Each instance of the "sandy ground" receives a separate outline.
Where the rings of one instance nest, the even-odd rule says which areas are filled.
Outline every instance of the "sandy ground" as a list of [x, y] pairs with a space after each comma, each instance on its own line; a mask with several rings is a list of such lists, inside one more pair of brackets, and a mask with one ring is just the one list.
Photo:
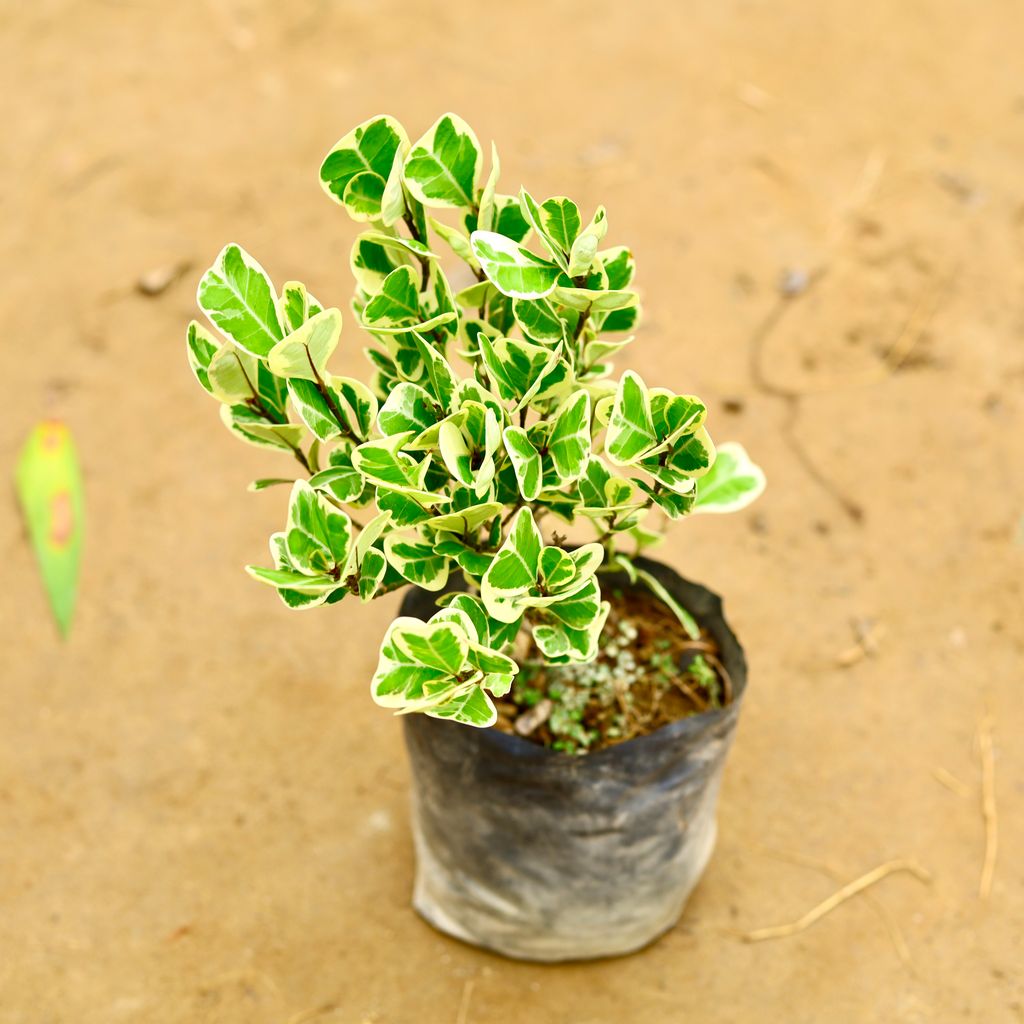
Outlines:
[[[0, 1019], [5, 1024], [212, 1022], [358, 1024], [980, 1021], [1024, 1021], [1024, 715], [1021, 698], [1024, 477], [1024, 24], [1016, 2], [553, 3], [36, 2], [0, 10], [5, 141], [0, 152], [0, 257], [6, 396], [0, 443], [6, 473], [33, 421], [56, 412], [74, 427], [87, 479], [90, 522], [77, 623], [68, 645], [58, 645], [11, 498], [0, 503], [4, 585], [0, 594]], [[283, 518], [281, 493], [246, 494], [248, 480], [280, 469], [276, 458], [232, 441], [186, 369], [182, 344], [197, 275], [227, 239], [244, 243], [280, 281], [299, 276], [323, 299], [347, 303], [352, 226], [316, 186], [318, 159], [338, 135], [372, 112], [394, 112], [416, 133], [450, 107], [499, 144], [507, 183], [609, 206], [612, 242], [635, 247], [648, 316], [629, 363], [649, 377], [708, 398], [715, 437], [742, 439], [766, 466], [771, 486], [755, 513], [681, 523], [665, 551], [675, 566], [722, 591], [752, 657], [752, 685], [722, 794], [719, 850], [681, 925], [653, 948], [622, 961], [550, 968], [509, 963], [436, 935], [408, 910], [412, 863], [406, 816], [407, 773], [398, 727], [366, 697], [377, 642], [398, 600], [295, 616], [241, 573]], [[745, 945], [738, 933], [800, 916], [845, 881], [893, 857], [914, 857], [934, 875], [930, 886], [896, 874], [797, 937]], [[994, 719], [1001, 848], [990, 901], [977, 897], [983, 845], [976, 729], [987, 707]], [[751, 355], [786, 270], [827, 271], [762, 332], [764, 381], [751, 374]], [[139, 274], [183, 261], [192, 268], [158, 299], [134, 293]], [[844, 669], [855, 619], [877, 623], [878, 653]], [[910, 961], [902, 961], [886, 920], [903, 934]], [[355, 339], [342, 360], [362, 371]]]

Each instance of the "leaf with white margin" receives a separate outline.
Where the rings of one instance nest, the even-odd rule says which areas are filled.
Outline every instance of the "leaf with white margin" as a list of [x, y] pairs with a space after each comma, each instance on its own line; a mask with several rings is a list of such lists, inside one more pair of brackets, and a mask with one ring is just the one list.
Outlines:
[[624, 373], [619, 383], [607, 427], [605, 449], [610, 461], [617, 465], [628, 465], [636, 462], [657, 445], [658, 441], [654, 431], [649, 391], [641, 377], [630, 369]]
[[394, 435], [381, 440], [367, 442], [355, 448], [352, 458], [353, 465], [371, 484], [407, 495], [423, 505], [448, 504], [451, 498], [443, 493], [424, 490], [423, 482], [429, 469], [429, 458], [417, 463], [412, 457], [401, 450], [403, 445], [412, 435], [407, 433]]
[[455, 255], [469, 265], [474, 273], [480, 269], [479, 264], [473, 252], [469, 237], [457, 228], [447, 225], [431, 216], [428, 221], [431, 228], [451, 249]]
[[523, 612], [508, 599], [517, 597], [535, 586], [543, 542], [529, 507], [524, 507], [518, 512], [513, 520], [508, 536], [481, 580], [481, 597], [490, 616], [502, 622], [512, 622], [520, 616]]
[[766, 481], [764, 471], [752, 461], [743, 446], [737, 442], [726, 442], [720, 446], [709, 471], [699, 481], [693, 511], [703, 513], [725, 513], [740, 510], [756, 500], [765, 489]]
[[391, 534], [384, 540], [384, 549], [388, 561], [403, 578], [425, 590], [434, 591], [443, 589], [448, 580], [449, 570], [449, 561], [446, 556], [437, 554], [432, 543], [423, 541], [412, 540], [399, 534]]
[[635, 292], [623, 290], [596, 290], [565, 286], [558, 286], [553, 291], [553, 300], [576, 310], [608, 313], [636, 304], [639, 298]]
[[[650, 496], [654, 503], [672, 520], [676, 520], [692, 512], [696, 497], [696, 485], [682, 493], [657, 486], [653, 486], [642, 480], [634, 481], [638, 487]], [[690, 480], [691, 485], [695, 481]]]
[[462, 724], [478, 728], [489, 728], [497, 721], [497, 712], [495, 706], [480, 685], [476, 685], [464, 692], [460, 692], [443, 703], [424, 708], [424, 712], [430, 717], [458, 722]]
[[322, 441], [329, 441], [344, 434], [344, 427], [315, 383], [303, 379], [295, 378], [288, 381], [288, 392], [295, 412], [316, 438]]
[[607, 232], [607, 220], [605, 208], [601, 206], [597, 210], [592, 220], [574, 240], [571, 247], [568, 269], [569, 276], [573, 278], [580, 277], [589, 273], [597, 254], [598, 247]]
[[512, 298], [531, 300], [543, 298], [552, 292], [561, 274], [560, 267], [536, 256], [505, 236], [492, 232], [474, 231], [470, 239], [473, 252], [481, 268], [491, 282], [503, 294]]
[[211, 393], [221, 401], [230, 404], [249, 401], [257, 396], [258, 364], [257, 358], [229, 343], [223, 345], [209, 362], [207, 373]]
[[505, 428], [503, 436], [506, 450], [510, 458], [521, 495], [526, 501], [534, 501], [540, 493], [543, 480], [541, 455], [531, 441], [526, 429], [511, 426]]
[[459, 116], [449, 113], [442, 116], [421, 139], [412, 145], [406, 159], [403, 173], [405, 185], [409, 192], [425, 206], [472, 209], [474, 205], [475, 182], [481, 166], [480, 146], [471, 128]]
[[490, 630], [488, 617], [479, 598], [465, 593], [450, 594], [447, 604], [431, 617], [430, 622], [450, 621], [455, 622], [462, 627], [471, 643], [488, 647], [490, 643]]
[[187, 330], [186, 345], [189, 365], [198, 382], [208, 393], [212, 393], [207, 370], [212, 359], [220, 347], [220, 343], [212, 337], [208, 331], [194, 320], [189, 323]]
[[358, 286], [368, 297], [378, 293], [389, 275], [400, 266], [412, 264], [413, 259], [412, 252], [405, 247], [388, 245], [382, 243], [376, 233], [364, 232], [355, 239], [350, 255], [350, 268]]
[[573, 201], [565, 197], [553, 197], [539, 205], [526, 189], [522, 188], [520, 192], [520, 203], [523, 216], [533, 229], [553, 260], [563, 272], [567, 273], [569, 268], [568, 255], [580, 229], [581, 221], [578, 208]]
[[409, 382], [402, 382], [395, 386], [380, 409], [377, 419], [378, 429], [386, 436], [404, 432], [411, 432], [418, 434], [436, 424], [443, 414], [432, 397], [422, 386]]
[[271, 422], [247, 406], [221, 404], [220, 411], [222, 422], [237, 436], [248, 443], [263, 447], [270, 447], [294, 452], [302, 439], [305, 429], [302, 425], [288, 423], [280, 424]]
[[424, 319], [419, 306], [419, 289], [418, 274], [411, 266], [403, 265], [391, 272], [382, 284], [381, 289], [367, 304], [362, 313], [362, 323], [371, 330], [396, 327], [407, 330], [409, 325], [416, 325]]
[[[380, 180], [380, 187], [375, 204], [376, 216], [380, 216], [380, 199], [393, 165], [396, 153], [407, 144], [407, 135], [399, 122], [389, 116], [376, 116], [363, 122], [337, 142], [323, 160], [320, 170], [320, 181], [326, 193], [339, 204], [348, 206], [345, 195], [354, 179], [367, 173]], [[361, 197], [365, 196], [368, 190], [357, 187]], [[355, 194], [349, 196], [355, 202]], [[360, 214], [359, 219], [367, 219]]]
[[486, 522], [493, 519], [504, 510], [504, 505], [494, 502], [485, 502], [433, 517], [425, 521], [424, 525], [438, 531], [453, 532], [458, 534], [467, 535], [477, 530]]
[[507, 401], [518, 402], [535, 387], [552, 362], [552, 352], [548, 348], [518, 339], [500, 337], [493, 340], [481, 335], [479, 341], [481, 358], [489, 376], [501, 398]]
[[639, 465], [648, 472], [663, 486], [680, 494], [688, 494], [694, 487], [695, 479], [705, 476], [715, 457], [715, 448], [707, 431], [702, 427], [693, 434], [678, 439], [667, 453], [663, 452], [661, 456], [643, 460]]
[[386, 574], [388, 564], [384, 555], [377, 548], [370, 548], [364, 555], [360, 563], [357, 584], [360, 602], [367, 603], [374, 598]]
[[201, 278], [197, 292], [198, 305], [214, 324], [241, 348], [257, 357], [266, 357], [284, 333], [278, 317], [276, 295], [268, 275], [258, 263], [235, 243], [224, 247], [214, 264]]
[[322, 311], [322, 307], [314, 297], [309, 294], [307, 288], [302, 282], [290, 281], [283, 284], [278, 309], [280, 322], [284, 331], [292, 331], [300, 327], [309, 319]]
[[631, 283], [635, 274], [635, 260], [630, 249], [625, 246], [617, 246], [597, 252], [597, 257], [601, 264], [607, 278], [609, 288], [615, 290], [626, 289]]
[[564, 483], [573, 482], [582, 474], [591, 449], [590, 410], [590, 396], [585, 390], [579, 390], [561, 405], [555, 416], [548, 444], [548, 449], [559, 477]]
[[566, 599], [547, 606], [547, 612], [571, 629], [587, 629], [600, 613], [601, 599], [601, 591], [596, 579], [590, 578], [584, 587]]
[[456, 376], [452, 368], [442, 354], [433, 346], [427, 343], [419, 334], [414, 332], [413, 337], [416, 348], [425, 367], [425, 377], [423, 385], [433, 397], [443, 410], [447, 411], [451, 408], [453, 395], [456, 388]]
[[488, 231], [493, 230], [497, 212], [496, 203], [496, 187], [500, 172], [500, 161], [496, 147], [492, 141], [491, 150], [491, 169], [487, 180], [481, 193], [476, 225], [478, 229]]
[[380, 219], [382, 200], [386, 184], [386, 179], [371, 171], [364, 171], [352, 177], [347, 183], [342, 198], [343, 204], [352, 219], [358, 222], [368, 222]]
[[326, 362], [337, 347], [342, 329], [342, 314], [336, 307], [321, 311], [275, 345], [268, 355], [268, 364], [272, 373], [282, 378], [297, 378], [312, 381], [322, 380], [326, 372]]
[[309, 478], [310, 485], [342, 503], [349, 503], [359, 498], [364, 488], [364, 481], [362, 475], [352, 467], [338, 466], [329, 466]]
[[453, 477], [464, 485], [472, 486], [479, 495], [493, 479], [495, 468], [494, 455], [500, 444], [500, 428], [493, 411], [489, 408], [474, 402], [465, 402], [459, 412], [451, 416], [440, 425], [438, 441], [441, 456], [445, 466]]
[[513, 313], [516, 321], [526, 336], [537, 341], [562, 341], [566, 334], [566, 323], [558, 314], [553, 304], [547, 299], [531, 300], [516, 299], [513, 303]]
[[378, 405], [377, 398], [363, 382], [352, 377], [329, 375], [326, 381], [327, 389], [336, 399], [342, 415], [342, 419], [353, 437], [359, 440], [368, 438], [378, 413]]
[[348, 516], [321, 494], [306, 481], [297, 480], [290, 495], [286, 536], [286, 547], [292, 562], [297, 568], [321, 571], [334, 567], [343, 568], [348, 564], [352, 539], [352, 523]]
[[403, 220], [408, 208], [408, 202], [403, 183], [403, 176], [405, 152], [405, 146], [401, 144], [396, 151], [386, 181], [380, 204], [380, 220], [388, 229]]
[[533, 627], [533, 636], [538, 647], [549, 661], [556, 664], [575, 663], [584, 663], [592, 660], [597, 656], [599, 639], [610, 610], [610, 603], [601, 602], [597, 616], [585, 629], [574, 629], [560, 622], [553, 622], [538, 624]]

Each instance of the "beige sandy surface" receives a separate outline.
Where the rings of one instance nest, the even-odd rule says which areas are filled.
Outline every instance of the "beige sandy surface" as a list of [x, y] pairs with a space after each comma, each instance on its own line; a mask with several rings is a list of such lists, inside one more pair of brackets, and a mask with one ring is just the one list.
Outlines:
[[[357, 1024], [979, 1021], [1024, 1021], [1024, 719], [1022, 689], [1024, 533], [1024, 16], [1016, 2], [731, 2], [663, 3], [136, 2], [38, 0], [0, 10], [4, 142], [0, 151], [0, 253], [5, 395], [0, 444], [6, 474], [32, 422], [53, 411], [73, 425], [87, 478], [90, 523], [77, 622], [69, 644], [58, 646], [10, 495], [0, 506], [0, 1020], [7, 1024], [211, 1022]], [[742, 439], [766, 466], [771, 486], [755, 512], [680, 524], [665, 550], [672, 564], [721, 591], [752, 658], [752, 686], [722, 794], [719, 849], [681, 925], [653, 948], [622, 961], [549, 968], [509, 963], [436, 935], [408, 910], [412, 863], [406, 816], [407, 773], [398, 727], [366, 695], [377, 643], [398, 599], [294, 615], [241, 573], [283, 519], [282, 493], [246, 494], [248, 480], [281, 469], [276, 457], [235, 443], [185, 369], [183, 338], [197, 275], [227, 239], [244, 243], [279, 281], [301, 277], [320, 298], [345, 304], [353, 224], [317, 188], [318, 159], [339, 134], [373, 112], [391, 111], [417, 132], [450, 107], [500, 146], [506, 183], [609, 206], [612, 242], [635, 247], [648, 316], [628, 362], [646, 375], [709, 400], [715, 437]], [[845, 880], [899, 855], [921, 861], [934, 884], [895, 874], [799, 936], [749, 946], [738, 933], [798, 917]], [[987, 706], [994, 718], [1001, 849], [990, 901], [977, 897], [983, 845], [975, 730]], [[751, 340], [775, 304], [781, 271], [828, 271], [788, 306], [763, 343], [771, 387], [808, 393], [796, 404], [755, 385]], [[877, 622], [878, 654], [844, 669], [836, 663], [861, 619]], [[133, 292], [139, 274], [184, 260], [192, 269], [157, 299]], [[805, 458], [864, 513], [856, 522], [810, 473]], [[910, 962], [901, 961], [886, 919], [904, 935]], [[353, 335], [342, 372], [363, 367]], [[960, 794], [935, 780], [938, 767], [961, 780]]]

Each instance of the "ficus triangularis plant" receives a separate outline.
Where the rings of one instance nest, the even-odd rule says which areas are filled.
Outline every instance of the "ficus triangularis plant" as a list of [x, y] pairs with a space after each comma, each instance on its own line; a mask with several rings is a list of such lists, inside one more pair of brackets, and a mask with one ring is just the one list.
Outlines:
[[[277, 290], [261, 266], [235, 243], [227, 246], [199, 282], [198, 303], [220, 336], [193, 321], [186, 336], [190, 364], [201, 385], [221, 403], [222, 420], [240, 439], [294, 456], [303, 478], [258, 480], [252, 488], [292, 483], [285, 528], [270, 537], [272, 567], [247, 567], [291, 608], [303, 609], [353, 596], [365, 602], [407, 584], [441, 592], [454, 574], [463, 574], [469, 592], [446, 593], [430, 622], [398, 617], [387, 631], [371, 686], [380, 705], [486, 727], [497, 717], [491, 697], [506, 694], [519, 667], [509, 653], [520, 630], [529, 629], [538, 650], [553, 664], [592, 660], [609, 606], [602, 598], [598, 570], [616, 569], [649, 584], [693, 633], [694, 621], [631, 559], [661, 536], [646, 520], [654, 508], [674, 520], [692, 512], [726, 512], [745, 506], [763, 490], [764, 476], [737, 443], [715, 449], [705, 427], [706, 407], [698, 398], [650, 387], [632, 370], [613, 380], [611, 358], [629, 344], [640, 312], [630, 249], [604, 245], [608, 224], [603, 206], [587, 221], [573, 200], [499, 192], [499, 161], [494, 147], [485, 179], [481, 146], [469, 125], [447, 113], [415, 143], [391, 116], [374, 116], [343, 137], [324, 158], [319, 177], [327, 195], [367, 228], [355, 239], [350, 262], [356, 286], [351, 313], [373, 371], [369, 384], [330, 371], [344, 317], [293, 280]], [[596, 539], [575, 547], [539, 527], [546, 516], [590, 523]], [[441, 247], [456, 258], [450, 271], [442, 267]]]

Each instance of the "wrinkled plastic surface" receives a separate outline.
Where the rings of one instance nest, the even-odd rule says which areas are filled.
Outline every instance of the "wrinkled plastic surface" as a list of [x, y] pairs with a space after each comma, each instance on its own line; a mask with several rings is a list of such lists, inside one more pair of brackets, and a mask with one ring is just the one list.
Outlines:
[[[481, 730], [412, 713], [403, 719], [412, 772], [413, 830], [417, 860], [414, 907], [429, 923], [452, 936], [511, 957], [542, 961], [575, 960], [622, 954], [642, 947], [673, 926], [710, 858], [716, 835], [715, 813], [720, 779], [747, 683], [744, 652], [724, 619], [720, 599], [704, 587], [684, 580], [661, 563], [639, 559], [716, 639], [734, 690], [729, 706], [673, 722], [652, 733], [591, 754], [574, 757], [492, 729]], [[410, 590], [401, 613], [426, 618], [435, 611], [434, 595]], [[630, 586], [624, 577], [602, 576], [603, 588]]]

